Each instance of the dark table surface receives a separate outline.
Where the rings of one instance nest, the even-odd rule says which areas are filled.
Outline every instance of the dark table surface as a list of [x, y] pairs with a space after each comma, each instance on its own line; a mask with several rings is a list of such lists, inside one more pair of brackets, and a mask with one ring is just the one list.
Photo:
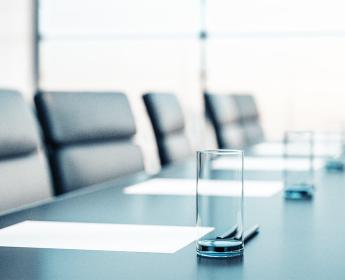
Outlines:
[[[327, 279], [345, 279], [345, 174], [331, 174], [321, 170], [315, 173], [317, 190], [314, 199], [310, 201], [287, 201], [279, 194], [269, 198], [245, 198], [245, 225], [261, 224], [260, 233], [246, 245], [243, 257], [231, 259], [211, 259], [196, 257], [195, 242], [172, 254], [92, 251], [0, 247], [0, 279], [189, 279]], [[0, 228], [26, 220], [63, 221], [109, 223], [173, 225], [195, 226], [195, 198], [191, 196], [123, 195], [123, 187], [147, 179], [143, 174], [119, 180], [61, 197], [51, 202], [0, 217]], [[194, 178], [196, 170], [192, 162], [186, 162], [163, 170], [157, 177], [184, 178]], [[247, 178], [264, 179], [279, 179], [282, 174], [275, 172], [246, 173]]]

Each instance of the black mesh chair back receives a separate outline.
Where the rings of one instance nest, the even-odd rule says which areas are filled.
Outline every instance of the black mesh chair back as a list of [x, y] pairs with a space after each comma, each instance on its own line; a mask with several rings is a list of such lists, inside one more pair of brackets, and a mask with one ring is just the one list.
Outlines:
[[233, 95], [233, 99], [234, 98], [238, 107], [239, 112], [242, 125], [245, 131], [247, 144], [250, 145], [256, 144], [264, 141], [264, 133], [260, 121], [260, 117], [255, 99], [252, 95], [246, 94], [242, 94], [240, 95]]
[[67, 192], [91, 185], [101, 183], [144, 170], [143, 158], [140, 148], [134, 143], [132, 139], [136, 132], [136, 127], [128, 99], [124, 94], [112, 92], [40, 92], [35, 97], [35, 101], [39, 118], [42, 125], [52, 170], [55, 187], [58, 194]]
[[176, 95], [165, 93], [148, 93], [143, 96], [143, 99], [153, 128], [158, 148], [161, 165], [164, 165], [183, 160], [193, 155], [193, 152], [185, 132], [185, 121], [181, 107]]
[[238, 106], [234, 99], [231, 95], [205, 93], [204, 96], [205, 100], [206, 112], [214, 128], [216, 135], [218, 147], [222, 149], [240, 149], [246, 147], [246, 136], [245, 131], [241, 124], [241, 118]]

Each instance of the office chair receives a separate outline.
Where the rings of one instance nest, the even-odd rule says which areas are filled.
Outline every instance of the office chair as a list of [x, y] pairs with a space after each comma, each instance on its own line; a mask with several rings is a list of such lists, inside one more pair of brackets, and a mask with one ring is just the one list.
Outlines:
[[162, 165], [166, 165], [172, 163], [183, 160], [193, 155], [193, 152], [185, 132], [185, 121], [180, 104], [177, 98], [174, 94], [164, 93], [145, 93], [143, 98], [149, 117], [151, 121], [157, 144], [159, 153], [160, 161]]
[[264, 141], [264, 133], [262, 127], [260, 123], [260, 117], [255, 99], [252, 95], [246, 94], [240, 94], [242, 95], [234, 94], [233, 97], [238, 107], [240, 115], [240, 121], [245, 131], [246, 137], [246, 141], [248, 145], [253, 145]]
[[136, 132], [136, 127], [128, 99], [124, 94], [112, 92], [39, 92], [35, 97], [35, 101], [39, 118], [42, 125], [51, 165], [56, 193], [60, 194], [95, 184], [101, 183], [144, 170], [143, 159], [141, 149], [134, 143], [132, 139]]
[[0, 212], [4, 211], [42, 200], [49, 199], [52, 195], [52, 190], [48, 167], [45, 156], [40, 147], [39, 131], [35, 117], [29, 106], [24, 100], [21, 94], [18, 91], [2, 89], [0, 92]]
[[204, 96], [206, 112], [214, 128], [216, 136], [218, 147], [222, 149], [243, 149], [246, 145], [246, 136], [245, 131], [241, 123], [241, 118], [237, 104], [234, 99], [232, 95], [228, 95], [205, 93]]

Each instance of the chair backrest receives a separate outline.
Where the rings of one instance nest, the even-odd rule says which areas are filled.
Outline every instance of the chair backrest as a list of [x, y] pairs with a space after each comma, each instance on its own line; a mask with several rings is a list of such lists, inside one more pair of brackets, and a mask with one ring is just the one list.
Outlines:
[[246, 141], [248, 145], [252, 145], [264, 141], [264, 135], [262, 127], [260, 123], [260, 117], [257, 106], [254, 96], [247, 94], [237, 94], [232, 96], [235, 100], [239, 110], [240, 115], [241, 123], [244, 128], [246, 135]]
[[52, 191], [48, 167], [44, 154], [40, 148], [39, 133], [37, 122], [32, 111], [19, 92], [12, 90], [5, 90], [0, 90], [0, 212], [25, 205], [31, 203], [46, 199], [52, 196]]
[[131, 140], [137, 131], [130, 106], [127, 98], [123, 93], [107, 92], [40, 92], [35, 97], [35, 101], [39, 118], [42, 125], [52, 170], [55, 187], [58, 194], [63, 193], [98, 183], [102, 183], [120, 177], [144, 170], [143, 158], [140, 148]]
[[219, 148], [224, 149], [238, 149], [243, 148], [246, 144], [246, 136], [245, 131], [240, 122], [240, 117], [241, 118], [238, 107], [234, 99], [231, 95], [217, 94], [205, 93], [204, 96], [205, 100], [206, 112], [215, 130], [218, 146]]
[[158, 148], [161, 165], [164, 165], [186, 159], [193, 154], [193, 152], [185, 132], [185, 121], [181, 107], [176, 95], [167, 93], [148, 93], [142, 96], [150, 119], [152, 124]]

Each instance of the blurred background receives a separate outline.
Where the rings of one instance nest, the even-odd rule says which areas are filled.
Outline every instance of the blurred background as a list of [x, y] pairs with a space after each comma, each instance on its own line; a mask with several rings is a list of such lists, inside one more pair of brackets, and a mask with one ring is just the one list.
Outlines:
[[[141, 97], [143, 93], [150, 91], [175, 93], [182, 104], [187, 123], [187, 132], [195, 149], [215, 146], [215, 140], [210, 127], [204, 119], [203, 90], [218, 93], [250, 93], [256, 97], [261, 116], [261, 121], [268, 139], [280, 139], [284, 131], [302, 129], [325, 130], [334, 122], [345, 119], [344, 103], [345, 81], [345, 31], [344, 2], [339, 0], [293, 0], [287, 1], [265, 0], [261, 1], [197, 0], [35, 0], [0, 0], [0, 87], [20, 90], [30, 102], [37, 89], [52, 90], [103, 90], [122, 91], [128, 95], [135, 115], [138, 129], [136, 140], [142, 146], [147, 169], [153, 171], [158, 168], [159, 164], [153, 133]], [[207, 38], [202, 39], [200, 34], [207, 34]]]

